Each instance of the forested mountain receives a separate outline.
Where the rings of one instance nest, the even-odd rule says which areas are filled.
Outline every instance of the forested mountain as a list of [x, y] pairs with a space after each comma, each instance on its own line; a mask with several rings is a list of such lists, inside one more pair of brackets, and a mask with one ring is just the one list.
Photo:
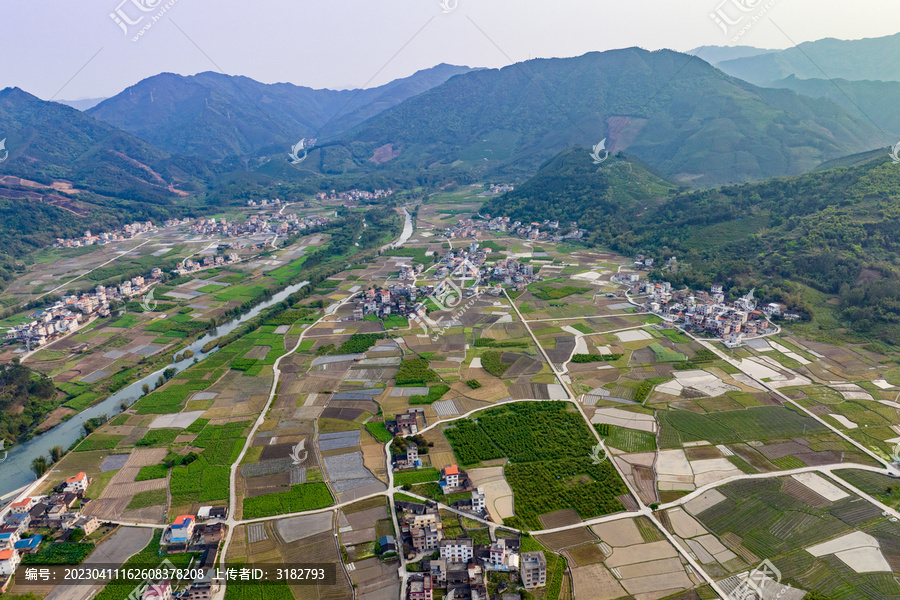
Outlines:
[[620, 231], [628, 227], [630, 220], [650, 206], [663, 202], [677, 190], [677, 186], [649, 169], [638, 161], [630, 160], [623, 156], [611, 156], [600, 165], [596, 165], [588, 149], [576, 148], [564, 152], [547, 162], [535, 176], [512, 192], [494, 198], [485, 204], [483, 212], [492, 216], [504, 215], [527, 223], [539, 218], [559, 221], [564, 228], [571, 221], [577, 221], [580, 227], [587, 228], [596, 234], [598, 230]]
[[[884, 148], [875, 159], [862, 165], [755, 183], [682, 193], [634, 205], [644, 210], [609, 209], [621, 204], [604, 200], [617, 194], [608, 188], [610, 178], [575, 179], [587, 185], [569, 185], [566, 176], [570, 162], [580, 157], [564, 155], [550, 163], [528, 183], [512, 193], [492, 199], [483, 208], [493, 216], [501, 214], [518, 215], [524, 206], [551, 211], [554, 218], [579, 221], [580, 226], [592, 229], [588, 242], [630, 255], [642, 253], [664, 260], [676, 255], [679, 265], [677, 272], [659, 273], [673, 283], [702, 287], [719, 282], [738, 292], [762, 287], [765, 298], [784, 301], [807, 313], [833, 312], [843, 325], [900, 344], [900, 164], [893, 163]], [[833, 304], [813, 300], [808, 288], [836, 297]], [[617, 167], [618, 157], [599, 169], [608, 172]], [[597, 201], [599, 210], [585, 209]]]
[[831, 79], [887, 81], [900, 81], [900, 33], [890, 36], [856, 40], [839, 40], [832, 38], [803, 43], [788, 49], [716, 62], [715, 66], [729, 74], [757, 85], [767, 86], [777, 81], [793, 75], [801, 79], [822, 78], [826, 76]]
[[[203, 159], [174, 157], [131, 135], [118, 130], [70, 107], [41, 100], [16, 88], [0, 90], [0, 131], [5, 139], [0, 165], [0, 253], [18, 256], [53, 242], [56, 237], [67, 237], [88, 229], [109, 229], [138, 220], [161, 220], [171, 215], [183, 215], [190, 211], [188, 193], [204, 190], [215, 174]], [[5, 279], [5, 270], [0, 268], [0, 280]]]
[[173, 157], [145, 142], [93, 118], [75, 109], [56, 103], [43, 101], [17, 88], [8, 88], [0, 91], [0, 128], [6, 141], [5, 148], [9, 155], [0, 165], [0, 176], [15, 176], [49, 185], [56, 179], [65, 179], [77, 187], [101, 194], [108, 194], [127, 199], [162, 202], [178, 197], [179, 190], [198, 189], [198, 183], [210, 175], [209, 167], [202, 160]]
[[652, 52], [631, 48], [562, 59], [536, 59], [497, 70], [483, 70], [462, 75], [405, 102], [344, 136], [348, 141], [342, 160], [388, 162], [395, 167], [432, 168], [435, 164], [461, 166], [480, 171], [529, 175], [546, 160], [573, 145], [593, 145], [605, 137], [612, 152], [627, 151], [673, 178], [699, 185], [757, 180], [767, 177], [805, 172], [825, 160], [887, 144], [872, 125], [851, 115], [828, 100], [811, 99], [788, 91], [759, 88], [726, 75], [700, 59], [668, 50]]
[[800, 94], [815, 98], [826, 98], [840, 105], [848, 112], [860, 118], [870, 120], [889, 136], [891, 140], [900, 141], [900, 81], [855, 81], [843, 79], [828, 80], [824, 79], [801, 79], [793, 76], [772, 83], [770, 87], [790, 89]]
[[360, 90], [317, 90], [286, 83], [264, 84], [249, 78], [207, 72], [188, 77], [169, 73], [164, 73], [144, 80], [87, 111], [92, 116], [141, 138], [171, 153], [202, 156], [210, 159], [253, 154], [269, 146], [278, 146], [278, 152], [286, 153], [288, 148], [302, 138], [322, 138], [347, 130], [411, 97], [441, 84], [455, 75], [468, 72], [470, 68], [443, 64], [375, 88]]

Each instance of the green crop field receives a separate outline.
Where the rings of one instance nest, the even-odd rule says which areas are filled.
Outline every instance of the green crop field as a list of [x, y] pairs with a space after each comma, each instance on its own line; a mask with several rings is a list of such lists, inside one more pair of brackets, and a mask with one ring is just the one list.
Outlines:
[[333, 504], [333, 499], [326, 484], [321, 482], [292, 485], [290, 491], [281, 492], [250, 498], [244, 498], [243, 503], [243, 519], [251, 519], [324, 508]]
[[661, 344], [654, 342], [649, 347], [653, 352], [655, 357], [658, 362], [672, 362], [674, 363], [687, 361], [687, 357], [683, 354], [674, 351], [661, 345]]
[[629, 453], [638, 452], [651, 452], [657, 450], [656, 437], [653, 433], [615, 426], [610, 426], [610, 433], [606, 440], [607, 444], [612, 447]]
[[[814, 557], [805, 550], [810, 546], [860, 530], [874, 537], [883, 550], [895, 547], [900, 525], [883, 518], [879, 508], [852, 496], [831, 503], [821, 508], [816, 508], [785, 493], [782, 489], [783, 479], [749, 480], [734, 482], [718, 488], [727, 499], [694, 516], [718, 537], [730, 533], [741, 538], [741, 544], [757, 556], [769, 559], [781, 573], [781, 582], [798, 588], [819, 592], [829, 598], [853, 599], [890, 598], [900, 596], [900, 586], [889, 573], [857, 573], [833, 556]], [[873, 492], [892, 480], [869, 477], [869, 473], [845, 470], [837, 473], [864, 484], [869, 483]], [[732, 573], [754, 567], [741, 561], [733, 561], [728, 564]]]
[[383, 422], [371, 422], [365, 424], [366, 429], [380, 442], [385, 443], [389, 442], [393, 437], [387, 429]]
[[698, 414], [681, 410], [660, 411], [663, 423], [663, 430], [670, 428], [680, 437], [681, 442], [698, 441], [708, 441], [713, 444], [733, 443], [798, 437], [807, 434], [822, 433], [826, 428], [816, 420], [784, 407], [763, 406], [736, 411], [719, 412], [708, 414]]
[[666, 337], [671, 341], [675, 343], [689, 343], [691, 340], [686, 336], [679, 331], [675, 329], [664, 329], [659, 332]]
[[440, 472], [435, 468], [425, 468], [423, 469], [396, 472], [394, 475], [394, 483], [398, 486], [436, 481], [440, 480]]
[[573, 507], [584, 519], [621, 510], [622, 506], [616, 496], [626, 494], [627, 490], [612, 465], [607, 462], [595, 466], [589, 456], [596, 441], [580, 414], [572, 410], [568, 402], [549, 401], [537, 403], [529, 402], [509, 404], [480, 412], [478, 420], [459, 420], [444, 431], [462, 465], [469, 466], [488, 460], [505, 457], [511, 459], [504, 469], [515, 496], [516, 518], [527, 527], [541, 529], [540, 514]]

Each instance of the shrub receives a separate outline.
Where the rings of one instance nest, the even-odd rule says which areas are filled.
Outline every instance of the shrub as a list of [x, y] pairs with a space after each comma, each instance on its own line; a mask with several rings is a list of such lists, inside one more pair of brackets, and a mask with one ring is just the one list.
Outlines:
[[502, 363], [502, 352], [492, 350], [487, 352], [481, 357], [482, 363], [482, 368], [489, 373], [500, 378], [511, 365], [508, 363]]
[[401, 363], [395, 378], [397, 385], [418, 384], [423, 384], [440, 380], [438, 375], [429, 368], [428, 360], [423, 358], [415, 358], [406, 360]]

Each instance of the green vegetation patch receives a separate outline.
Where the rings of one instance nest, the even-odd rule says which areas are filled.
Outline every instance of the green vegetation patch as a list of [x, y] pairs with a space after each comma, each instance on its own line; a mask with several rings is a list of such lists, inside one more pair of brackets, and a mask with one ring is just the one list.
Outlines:
[[657, 450], [656, 437], [653, 433], [611, 425], [605, 435], [598, 427], [598, 432], [602, 436], [606, 437], [606, 442], [609, 446], [629, 453], [642, 452], [651, 452]]
[[532, 289], [532, 295], [544, 301], [557, 300], [576, 294], [584, 294], [590, 291], [590, 288], [579, 287], [575, 286], [565, 286], [557, 287], [550, 285], [536, 286], [537, 289]]
[[395, 378], [398, 385], [422, 384], [439, 381], [439, 376], [434, 371], [430, 369], [428, 360], [424, 358], [415, 358], [402, 361]]
[[109, 450], [115, 448], [126, 436], [120, 435], [98, 434], [94, 433], [83, 441], [76, 447], [75, 451], [79, 452], [99, 450]]
[[135, 481], [143, 481], [167, 478], [169, 468], [163, 464], [158, 464], [156, 465], [150, 465], [142, 467], [135, 478]]
[[163, 428], [159, 429], [150, 429], [136, 444], [136, 446], [167, 446], [173, 443], [177, 436], [181, 434], [182, 430], [174, 428]]
[[688, 359], [685, 355], [665, 347], [655, 341], [648, 347], [653, 351], [656, 361], [663, 363], [667, 362], [678, 363], [686, 361]]
[[385, 443], [389, 442], [393, 437], [387, 429], [383, 422], [370, 422], [365, 424], [366, 429], [380, 442]]
[[439, 470], [435, 468], [424, 468], [415, 470], [395, 472], [394, 477], [394, 482], [396, 486], [409, 485], [430, 482], [440, 480], [441, 475]]
[[135, 510], [155, 506], [165, 506], [167, 503], [167, 493], [166, 489], [160, 489], [141, 492], [134, 495], [125, 510]]
[[660, 411], [664, 429], [671, 428], [677, 432], [682, 442], [706, 440], [713, 444], [737, 443], [754, 440], [785, 439], [824, 432], [827, 429], [816, 420], [784, 407], [763, 406], [753, 407], [738, 411], [727, 411], [708, 414], [698, 414], [681, 410]]
[[484, 353], [481, 358], [482, 368], [489, 373], [500, 378], [511, 365], [511, 363], [506, 363], [502, 361], [502, 353], [498, 351], [492, 350]]
[[22, 558], [22, 565], [79, 565], [94, 550], [94, 544], [83, 542], [79, 543], [65, 542], [58, 543], [49, 543], [37, 552], [33, 554], [25, 554]]
[[243, 519], [252, 519], [324, 508], [333, 504], [333, 498], [326, 484], [321, 482], [292, 485], [290, 491], [281, 492], [250, 498], [244, 498], [243, 503]]
[[430, 405], [437, 401], [447, 393], [450, 391], [450, 387], [444, 384], [437, 384], [429, 387], [429, 393], [426, 395], [414, 395], [410, 397], [409, 405]]

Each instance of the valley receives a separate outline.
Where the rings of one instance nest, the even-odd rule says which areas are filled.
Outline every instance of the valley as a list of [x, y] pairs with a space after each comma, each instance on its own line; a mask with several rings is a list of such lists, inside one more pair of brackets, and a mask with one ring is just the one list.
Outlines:
[[9, 51], [0, 80], [0, 600], [899, 600], [900, 585], [900, 77], [896, 7], [832, 2], [611, 3], [441, 0], [427, 3], [187, 3], [140, 0], [110, 6], [33, 3], [0, 5]]
[[[617, 598], [626, 593], [727, 593], [741, 585], [740, 575], [766, 555], [795, 589], [828, 589], [835, 584], [885, 589], [899, 500], [885, 494], [899, 414], [900, 374], [890, 359], [858, 345], [833, 346], [809, 340], [786, 324], [735, 349], [687, 332], [642, 308], [645, 265], [636, 270], [632, 259], [578, 245], [481, 230], [476, 238], [446, 238], [459, 222], [475, 216], [484, 199], [478, 185], [407, 207], [417, 223], [400, 250], [388, 250], [349, 270], [338, 269], [280, 311], [253, 323], [213, 354], [205, 354], [87, 436], [30, 493], [41, 493], [78, 470], [92, 479], [85, 514], [124, 529], [166, 529], [174, 516], [223, 508], [221, 554], [231, 564], [290, 566], [302, 555], [334, 569], [333, 585], [283, 587], [285, 592], [349, 599], [352, 591], [394, 597], [422, 567], [422, 553], [379, 559], [384, 535], [403, 539], [410, 506], [434, 506], [446, 540], [463, 533], [485, 545], [509, 538], [546, 557], [549, 585], [540, 597]], [[429, 317], [365, 314], [364, 290], [401, 285], [398, 275], [424, 258], [415, 285], [430, 285], [448, 251], [473, 244], [490, 249], [488, 264], [514, 259], [532, 267], [538, 279], [492, 295], [484, 282], [463, 308], [432, 311]], [[259, 263], [205, 273], [171, 289], [201, 292], [195, 299], [159, 295], [160, 301], [207, 303], [230, 286], [250, 286], [255, 279], [204, 289], [245, 269], [272, 274]], [[870, 548], [869, 567], [827, 560], [857, 547]], [[453, 490], [436, 485], [449, 465], [457, 465], [468, 483]], [[311, 236], [270, 256], [289, 266], [295, 249], [310, 245]], [[464, 505], [476, 487], [486, 503], [482, 514]], [[418, 445], [418, 467], [407, 468], [408, 444]], [[153, 310], [133, 325], [137, 332], [155, 322]], [[49, 346], [24, 362], [38, 369]], [[840, 529], [816, 527], [823, 518], [840, 524]], [[41, 590], [16, 582], [15, 594]], [[93, 351], [74, 365], [85, 373]], [[435, 321], [445, 327], [435, 338], [428, 326]], [[393, 437], [402, 419], [409, 437]], [[496, 585], [495, 574], [484, 574], [485, 585]], [[778, 531], [794, 531], [787, 546]]]

